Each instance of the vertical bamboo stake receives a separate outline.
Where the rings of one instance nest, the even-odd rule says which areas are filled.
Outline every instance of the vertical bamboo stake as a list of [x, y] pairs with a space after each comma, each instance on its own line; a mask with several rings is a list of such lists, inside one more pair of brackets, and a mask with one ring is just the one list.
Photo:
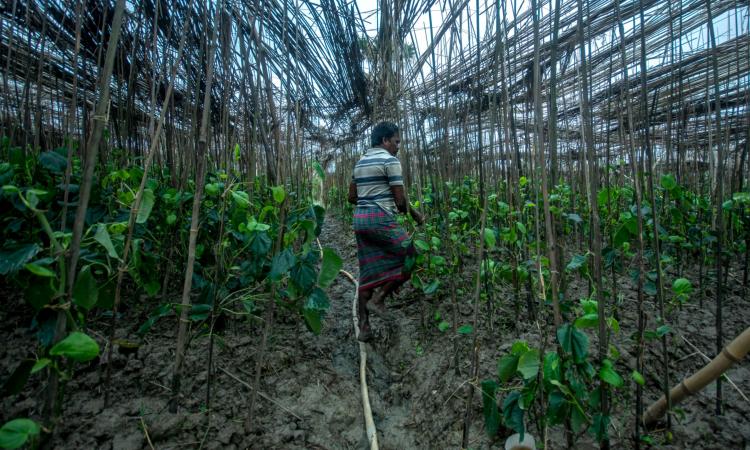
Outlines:
[[[172, 397], [170, 401], [169, 409], [173, 413], [177, 411], [180, 394], [182, 369], [186, 344], [188, 315], [191, 304], [190, 296], [194, 266], [196, 255], [196, 243], [199, 230], [200, 207], [204, 186], [207, 142], [209, 126], [211, 102], [211, 87], [213, 79], [215, 53], [218, 32], [216, 25], [212, 29], [206, 64], [206, 76], [200, 132], [197, 149], [197, 162], [195, 180], [195, 191], [193, 201], [187, 260], [181, 301], [175, 360], [172, 383]], [[216, 7], [216, 14], [215, 23], [218, 25], [223, 2], [220, 2]], [[208, 4], [204, 1], [204, 10], [208, 9]]]

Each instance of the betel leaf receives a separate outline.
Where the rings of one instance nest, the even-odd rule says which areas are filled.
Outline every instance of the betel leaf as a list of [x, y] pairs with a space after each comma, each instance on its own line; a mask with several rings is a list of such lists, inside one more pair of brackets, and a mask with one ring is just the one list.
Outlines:
[[596, 414], [593, 419], [593, 423], [589, 429], [589, 432], [595, 436], [596, 440], [600, 442], [608, 438], [608, 430], [610, 423], [610, 416], [608, 415]]
[[35, 363], [35, 361], [31, 359], [23, 359], [9, 377], [4, 382], [0, 391], [0, 397], [4, 397], [20, 393], [23, 389], [30, 375]]
[[324, 312], [328, 310], [330, 306], [330, 301], [325, 291], [317, 287], [312, 290], [305, 303], [304, 308], [310, 310], [315, 310]]
[[231, 196], [238, 208], [245, 209], [249, 207], [250, 205], [249, 195], [245, 192], [241, 191], [231, 191]]
[[543, 370], [543, 374], [544, 380], [551, 383], [554, 380], [561, 380], [561, 375], [560, 358], [557, 352], [546, 352], [544, 359]]
[[136, 223], [141, 224], [146, 223], [150, 215], [155, 203], [155, 197], [154, 192], [150, 189], [145, 189], [142, 197], [140, 206], [137, 213]]
[[461, 326], [457, 328], [457, 333], [467, 335], [472, 333], [473, 329], [472, 325], [466, 324]]
[[520, 407], [519, 403], [520, 393], [516, 391], [514, 391], [506, 397], [503, 403], [503, 417], [505, 425], [520, 434], [522, 440], [525, 431], [524, 422], [524, 412]]
[[420, 250], [424, 251], [428, 251], [430, 250], [430, 246], [424, 241], [418, 239], [414, 241], [415, 248], [416, 247]]
[[578, 328], [587, 328], [596, 327], [599, 322], [598, 313], [590, 313], [576, 319], [574, 325]]
[[673, 286], [673, 292], [678, 295], [689, 295], [692, 291], [692, 285], [689, 280], [683, 278], [679, 278], [674, 281]]
[[0, 447], [7, 449], [14, 449], [19, 448], [25, 444], [30, 438], [39, 434], [41, 430], [38, 424], [32, 420], [25, 418], [18, 418], [5, 423], [0, 430]]
[[533, 349], [520, 356], [518, 364], [518, 373], [519, 371], [525, 380], [529, 380], [537, 376], [540, 366], [540, 355], [538, 350]]
[[494, 230], [490, 228], [484, 228], [483, 235], [485, 244], [489, 250], [493, 250], [495, 248], [496, 244], [496, 236]]
[[586, 266], [587, 259], [586, 255], [574, 255], [570, 262], [567, 264], [566, 269], [568, 271], [576, 271]]
[[563, 350], [573, 355], [575, 363], [579, 363], [586, 360], [589, 342], [587, 336], [579, 331], [569, 324], [565, 324], [557, 330], [557, 338]]
[[442, 332], [443, 332], [447, 331], [450, 327], [451, 325], [449, 322], [445, 321], [441, 321], [438, 325], [438, 329]]
[[315, 171], [315, 172], [320, 179], [323, 180], [325, 179], [325, 173], [320, 163], [316, 160], [314, 161], [313, 162], [313, 167]]
[[497, 365], [498, 377], [501, 382], [506, 382], [511, 379], [516, 372], [518, 367], [519, 357], [515, 355], [507, 355], [500, 358]]
[[427, 285], [423, 286], [422, 290], [425, 295], [431, 295], [435, 293], [439, 287], [440, 283], [439, 279], [436, 279], [432, 281]]
[[281, 204], [284, 200], [286, 196], [286, 194], [285, 190], [283, 186], [275, 186], [271, 187], [273, 199], [277, 204]]
[[54, 173], [64, 173], [67, 166], [67, 159], [61, 155], [53, 151], [47, 151], [40, 154], [39, 158], [39, 162], [42, 167]]
[[663, 188], [668, 191], [670, 191], [674, 190], [677, 186], [677, 182], [675, 176], [671, 174], [666, 174], [661, 177], [660, 183], [662, 187]]
[[305, 320], [305, 323], [311, 331], [315, 334], [319, 334], [322, 328], [321, 317], [320, 311], [311, 309], [303, 309], [302, 314]]
[[273, 257], [271, 269], [268, 277], [273, 281], [280, 281], [289, 270], [295, 263], [296, 259], [291, 249], [287, 248]]
[[491, 437], [496, 435], [499, 429], [500, 419], [497, 403], [495, 396], [497, 388], [497, 384], [492, 380], [485, 380], [481, 382], [483, 402], [483, 413], [485, 421], [485, 429], [488, 436]]
[[97, 224], [97, 228], [94, 237], [95, 240], [106, 249], [109, 256], [113, 258], [120, 259], [115, 249], [106, 225], [102, 223], [99, 224]]
[[324, 288], [328, 287], [338, 275], [339, 272], [343, 264], [342, 260], [334, 250], [330, 248], [324, 248], [320, 272], [318, 278], [318, 285]]
[[35, 362], [32, 368], [30, 373], [33, 374], [43, 369], [49, 365], [52, 361], [48, 358], [41, 358]]
[[88, 310], [95, 306], [98, 300], [98, 289], [96, 281], [91, 272], [91, 266], [87, 265], [82, 268], [76, 280], [73, 291], [73, 302], [84, 309]]
[[624, 383], [622, 377], [614, 370], [612, 362], [607, 359], [602, 360], [602, 366], [599, 372], [600, 379], [611, 385], [615, 387], [621, 387]]
[[639, 371], [633, 370], [631, 374], [631, 378], [638, 384], [642, 386], [646, 385], [645, 384], [645, 380], [643, 376]]
[[72, 332], [64, 339], [53, 346], [50, 351], [50, 355], [67, 357], [75, 361], [84, 362], [91, 360], [97, 357], [99, 352], [99, 346], [91, 337], [81, 332]]
[[45, 278], [29, 284], [29, 285], [24, 292], [24, 299], [37, 311], [41, 310], [44, 306], [48, 304], [55, 295], [56, 291], [52, 284], [52, 278]]
[[255, 231], [249, 248], [255, 257], [258, 258], [265, 257], [265, 256], [271, 248], [272, 244], [271, 239], [266, 231]]
[[24, 265], [24, 268], [28, 270], [32, 273], [36, 275], [41, 277], [52, 278], [56, 278], [56, 273], [48, 268], [44, 266], [34, 263], [28, 263]]
[[16, 273], [38, 253], [42, 249], [36, 244], [23, 244], [23, 245], [4, 248], [0, 253], [0, 275], [10, 275]]

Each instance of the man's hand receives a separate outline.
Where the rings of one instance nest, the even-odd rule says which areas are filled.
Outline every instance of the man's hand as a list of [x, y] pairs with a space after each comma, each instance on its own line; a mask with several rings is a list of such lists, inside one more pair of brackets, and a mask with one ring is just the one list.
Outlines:
[[416, 221], [418, 225], [423, 225], [425, 220], [423, 215], [413, 208], [413, 207], [409, 206], [409, 212], [412, 218]]

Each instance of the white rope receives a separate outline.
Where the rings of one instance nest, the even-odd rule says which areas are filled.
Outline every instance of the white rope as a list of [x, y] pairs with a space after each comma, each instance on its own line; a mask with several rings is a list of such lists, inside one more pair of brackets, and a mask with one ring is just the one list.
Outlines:
[[[370, 405], [367, 382], [366, 381], [366, 364], [367, 356], [365, 344], [357, 340], [359, 347], [360, 361], [360, 377], [361, 391], [367, 436], [371, 450], [378, 450], [377, 433], [374, 422]], [[358, 296], [358, 284], [354, 277], [348, 272], [341, 270], [341, 273], [347, 277], [354, 285], [355, 289], [355, 293], [352, 308], [352, 314], [355, 333], [355, 337], [358, 339], [360, 331], [358, 324], [357, 308]]]

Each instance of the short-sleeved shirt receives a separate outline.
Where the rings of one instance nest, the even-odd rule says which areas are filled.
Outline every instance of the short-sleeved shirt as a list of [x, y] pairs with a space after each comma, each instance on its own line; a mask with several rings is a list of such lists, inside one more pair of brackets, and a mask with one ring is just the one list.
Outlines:
[[355, 166], [353, 174], [353, 180], [357, 187], [357, 207], [379, 207], [391, 214], [397, 214], [398, 210], [390, 186], [403, 186], [402, 168], [400, 161], [383, 148], [376, 147], [368, 149]]

